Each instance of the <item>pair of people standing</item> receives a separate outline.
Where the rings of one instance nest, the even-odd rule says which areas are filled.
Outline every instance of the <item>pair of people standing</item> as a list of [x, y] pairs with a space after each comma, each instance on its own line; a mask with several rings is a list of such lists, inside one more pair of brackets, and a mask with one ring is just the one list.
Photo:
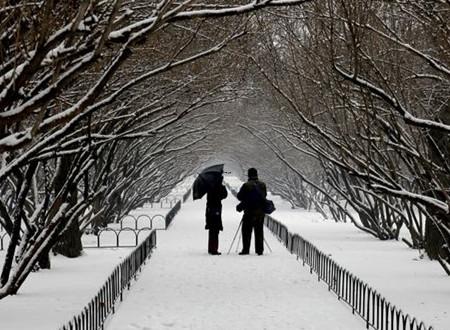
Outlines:
[[[266, 198], [267, 192], [265, 183], [258, 179], [258, 171], [254, 168], [248, 169], [248, 181], [242, 185], [237, 195], [240, 204], [236, 207], [238, 212], [244, 211], [242, 222], [242, 232], [243, 248], [239, 255], [248, 255], [250, 248], [252, 230], [255, 236], [255, 251], [258, 255], [262, 255], [264, 250], [264, 241], [263, 230], [265, 213], [264, 212], [264, 202]], [[207, 193], [206, 220], [206, 224], [205, 229], [209, 229], [208, 244], [208, 253], [214, 255], [221, 255], [218, 251], [218, 239], [219, 233], [223, 228], [221, 216], [222, 206], [221, 201], [227, 197], [227, 189], [222, 185], [223, 177], [221, 177], [219, 186]]]

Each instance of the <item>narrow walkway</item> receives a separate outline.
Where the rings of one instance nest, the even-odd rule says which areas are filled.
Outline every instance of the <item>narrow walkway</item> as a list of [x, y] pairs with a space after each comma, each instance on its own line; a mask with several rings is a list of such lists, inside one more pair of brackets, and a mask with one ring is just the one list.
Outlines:
[[265, 237], [273, 252], [260, 256], [253, 254], [246, 256], [238, 256], [234, 247], [229, 255], [226, 254], [240, 221], [240, 214], [235, 212], [236, 199], [230, 194], [224, 202], [223, 220], [225, 229], [220, 236], [220, 245], [221, 256], [211, 256], [206, 253], [207, 233], [204, 229], [204, 218], [205, 200], [187, 202], [176, 217], [170, 229], [166, 232], [159, 231], [157, 249], [151, 259], [107, 326], [107, 330], [210, 329], [245, 330], [260, 329], [357, 330], [365, 329], [364, 323], [331, 293], [305, 268], [266, 230]]

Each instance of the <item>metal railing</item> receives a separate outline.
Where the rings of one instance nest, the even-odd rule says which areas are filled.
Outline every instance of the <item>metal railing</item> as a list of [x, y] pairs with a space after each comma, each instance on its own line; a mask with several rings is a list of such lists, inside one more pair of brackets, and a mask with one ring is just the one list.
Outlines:
[[[95, 245], [83, 242], [83, 248], [102, 248], [125, 247], [134, 247], [138, 245], [140, 237], [144, 234], [152, 230], [166, 230], [166, 221], [165, 216], [158, 214], [153, 216], [143, 215], [136, 217], [129, 215], [124, 216], [118, 223], [119, 228], [109, 227], [98, 227], [94, 229], [90, 228], [87, 230], [86, 234], [93, 234], [97, 236]], [[155, 228], [154, 223], [155, 220], [161, 224], [159, 228]], [[115, 238], [111, 241], [104, 238], [108, 236], [112, 236]], [[133, 239], [130, 241], [129, 237], [130, 235]], [[149, 226], [142, 226], [147, 225]]]
[[160, 219], [162, 224], [165, 224], [165, 219], [164, 215], [158, 214], [151, 216], [143, 214], [140, 215], [136, 217], [135, 217], [131, 215], [127, 215], [121, 218], [119, 222], [120, 229], [127, 228], [132, 228], [136, 230], [138, 230], [144, 228], [154, 228], [153, 222], [156, 220]]
[[149, 202], [151, 208], [157, 207], [164, 208], [172, 208], [177, 202], [181, 200], [182, 199], [178, 196], [175, 196], [171, 197], [166, 197], [162, 198], [158, 201], [155, 201]]
[[328, 285], [328, 289], [336, 294], [338, 298], [346, 303], [352, 308], [352, 312], [357, 314], [365, 320], [367, 329], [371, 328], [379, 330], [433, 330], [433, 327], [427, 327], [423, 322], [419, 322], [416, 318], [409, 315], [389, 302], [374, 289], [344, 268], [338, 265], [335, 261], [319, 250], [312, 244], [299, 235], [290, 233], [286, 226], [269, 216], [265, 216], [265, 224], [277, 237], [286, 247], [290, 252], [302, 260], [303, 265], [309, 265], [311, 273], [316, 273], [319, 281], [322, 280]]
[[110, 314], [115, 312], [115, 305], [118, 299], [123, 300], [123, 292], [126, 288], [130, 290], [131, 280], [137, 278], [137, 273], [141, 271], [142, 266], [151, 255], [153, 249], [156, 245], [156, 231], [152, 231], [148, 237], [120, 264], [114, 270], [108, 278], [97, 294], [80, 313], [64, 325], [60, 330], [94, 330], [103, 329], [104, 322]]
[[[90, 245], [87, 243], [83, 243], [83, 248], [128, 248], [137, 246], [139, 243], [139, 239], [142, 235], [148, 233], [152, 230], [157, 230], [149, 227], [145, 227], [137, 230], [132, 228], [126, 227], [119, 229], [115, 229], [107, 227], [100, 229], [96, 234], [96, 245]], [[114, 236], [114, 240], [106, 240], [105, 237], [109, 235]], [[123, 236], [127, 236], [124, 239]], [[131, 236], [131, 240], [129, 236]]]
[[[83, 308], [82, 312], [75, 316], [63, 326], [59, 330], [95, 330], [104, 329], [104, 324], [108, 316], [115, 312], [115, 305], [118, 300], [123, 301], [123, 291], [130, 288], [132, 279], [136, 280], [138, 272], [140, 272], [147, 259], [150, 258], [153, 250], [156, 246], [156, 230], [152, 230], [147, 238], [142, 241], [124, 261], [117, 266], [108, 278], [95, 297]], [[165, 218], [166, 229], [169, 227], [173, 219], [181, 207], [181, 201], [178, 201], [172, 209], [167, 214]]]

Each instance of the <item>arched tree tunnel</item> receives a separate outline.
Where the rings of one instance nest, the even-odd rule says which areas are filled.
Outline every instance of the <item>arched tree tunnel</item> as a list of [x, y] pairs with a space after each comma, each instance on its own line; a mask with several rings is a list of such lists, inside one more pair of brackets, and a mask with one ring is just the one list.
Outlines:
[[273, 191], [297, 207], [314, 209], [333, 221], [352, 221], [357, 227], [381, 239], [402, 239], [412, 248], [423, 248], [449, 272], [450, 220], [449, 214], [450, 50], [449, 37], [450, 3], [442, 1], [275, 0], [197, 1], [63, 1], [44, 0], [31, 3], [23, 1], [4, 1], [0, 10], [0, 224], [11, 238], [0, 278], [0, 297], [16, 293], [36, 264], [48, 268], [50, 249], [75, 258], [81, 253], [80, 232], [90, 224], [103, 225], [148, 202], [165, 196], [174, 186], [209, 163], [222, 162], [238, 177], [250, 166], [257, 167]]

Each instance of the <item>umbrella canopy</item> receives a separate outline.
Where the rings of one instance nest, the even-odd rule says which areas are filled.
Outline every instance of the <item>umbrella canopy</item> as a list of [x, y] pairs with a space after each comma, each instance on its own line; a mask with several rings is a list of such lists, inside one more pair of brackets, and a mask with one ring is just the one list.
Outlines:
[[193, 199], [200, 199], [209, 191], [215, 187], [219, 184], [221, 184], [224, 164], [218, 164], [206, 168], [200, 173], [196, 179], [193, 184]]

